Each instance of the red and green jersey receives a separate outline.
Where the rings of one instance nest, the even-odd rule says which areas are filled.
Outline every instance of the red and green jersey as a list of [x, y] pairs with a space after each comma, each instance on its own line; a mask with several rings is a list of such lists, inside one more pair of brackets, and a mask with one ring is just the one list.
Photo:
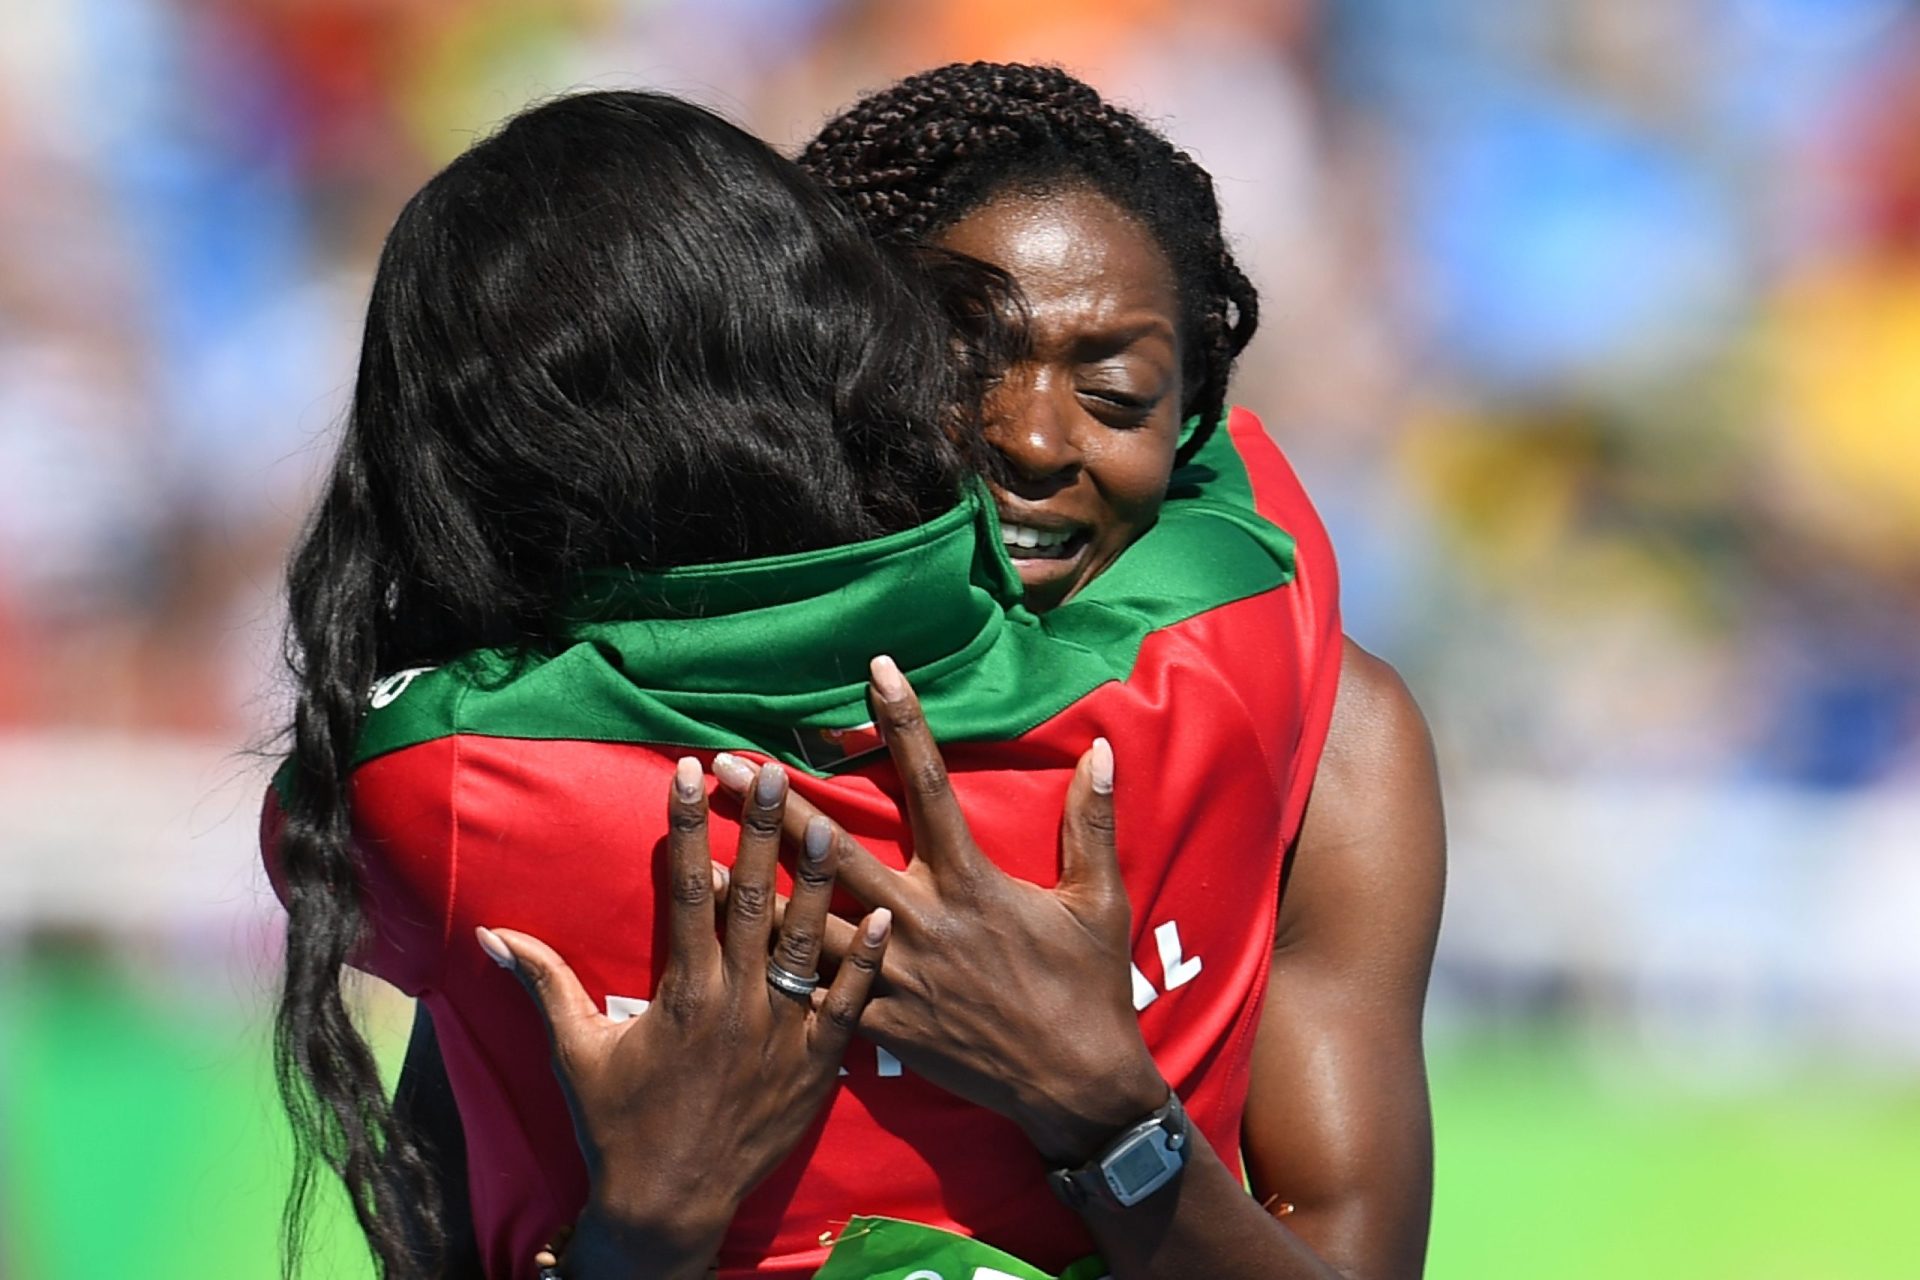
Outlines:
[[[428, 1003], [466, 1128], [476, 1233], [491, 1276], [530, 1276], [535, 1249], [581, 1209], [588, 1184], [534, 1005], [472, 942], [475, 925], [517, 928], [546, 940], [568, 959], [595, 1000], [615, 1016], [645, 1007], [666, 953], [661, 887], [666, 793], [676, 756], [728, 751], [787, 764], [795, 789], [894, 866], [910, 853], [894, 771], [872, 744], [864, 695], [868, 659], [891, 653], [919, 692], [980, 846], [1010, 873], [1047, 886], [1058, 877], [1058, 827], [1073, 765], [1096, 734], [1114, 743], [1120, 859], [1134, 914], [1134, 1004], [1157, 1064], [1224, 1159], [1236, 1153], [1253, 1036], [1268, 970], [1282, 864], [1299, 824], [1331, 712], [1341, 648], [1333, 559], [1322, 528], [1293, 473], [1253, 416], [1239, 409], [1174, 484], [1158, 524], [1069, 603], [1042, 617], [1024, 609], [987, 500], [977, 493], [932, 523], [866, 544], [739, 564], [594, 576], [583, 593], [572, 644], [546, 657], [478, 653], [441, 669], [393, 675], [376, 686], [353, 783], [372, 937], [362, 966]], [[744, 1203], [720, 1255], [721, 1275], [812, 1275], [849, 1218], [880, 1214], [972, 1235], [1052, 1273], [1093, 1248], [1078, 1220], [1048, 1193], [1042, 1162], [1011, 1123], [936, 1088], [857, 1038], [816, 1133]], [[731, 856], [733, 809], [719, 803], [712, 822], [717, 856]], [[270, 796], [262, 836], [270, 852], [279, 817]]]

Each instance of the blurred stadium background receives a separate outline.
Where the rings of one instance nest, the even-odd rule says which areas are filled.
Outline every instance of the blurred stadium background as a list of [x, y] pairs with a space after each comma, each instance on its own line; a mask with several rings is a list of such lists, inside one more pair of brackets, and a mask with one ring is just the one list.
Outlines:
[[[1920, 13], [1900, 0], [47, 0], [9, 6], [0, 46], [0, 1275], [267, 1277], [285, 1159], [263, 1055], [277, 924], [250, 850], [264, 743], [279, 713], [275, 577], [349, 385], [365, 287], [382, 233], [407, 193], [476, 134], [530, 99], [572, 87], [650, 84], [699, 97], [788, 146], [861, 90], [955, 57], [1060, 61], [1159, 122], [1214, 172], [1265, 312], [1235, 398], [1261, 410], [1318, 495], [1343, 556], [1349, 631], [1405, 670], [1434, 720], [1447, 774], [1455, 865], [1431, 1020], [1440, 1159], [1432, 1276], [1881, 1280], [1920, 1271], [1920, 754]], [[367, 1274], [337, 1213], [317, 1276]], [[390, 1049], [408, 1010], [374, 993], [369, 1006]]]

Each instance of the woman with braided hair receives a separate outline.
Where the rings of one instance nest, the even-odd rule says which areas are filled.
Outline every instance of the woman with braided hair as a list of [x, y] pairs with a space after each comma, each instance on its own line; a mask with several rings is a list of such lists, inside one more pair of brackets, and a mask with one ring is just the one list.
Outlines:
[[[800, 160], [881, 239], [934, 243], [1003, 268], [1019, 283], [1030, 314], [1030, 353], [991, 397], [988, 436], [1014, 470], [997, 488], [1003, 532], [1035, 608], [1067, 598], [1104, 569], [1153, 521], [1175, 467], [1193, 458], [1223, 415], [1231, 366], [1255, 332], [1259, 300], [1226, 242], [1210, 175], [1168, 139], [1058, 67], [967, 62], [926, 71], [862, 99], [821, 129]], [[1393, 669], [1348, 640], [1338, 660], [1338, 690], [1323, 754], [1299, 762], [1313, 783], [1304, 822], [1291, 840], [1242, 1127], [1244, 1168], [1256, 1198], [1286, 1212], [1285, 1227], [1349, 1277], [1417, 1276], [1423, 1264], [1431, 1195], [1431, 1129], [1420, 1026], [1443, 889], [1444, 833], [1431, 747], [1419, 709]], [[1277, 518], [1299, 536], [1319, 527], [1304, 501]], [[1259, 426], [1236, 408], [1236, 434]]]
[[[1142, 802], [1119, 811], [1120, 854], [1134, 913], [1131, 1000], [1145, 1045], [1066, 1021], [1036, 1025], [1032, 1008], [1062, 1009], [1060, 993], [1108, 991], [1094, 953], [987, 946], [1001, 920], [975, 896], [939, 894], [929, 846], [972, 844], [961, 821], [915, 826], [915, 861], [904, 874], [861, 863], [857, 842], [841, 839], [842, 883], [896, 920], [880, 991], [862, 1016], [902, 1109], [875, 1117], [887, 1128], [952, 1142], [948, 1152], [889, 1146], [869, 1177], [853, 1179], [825, 1138], [808, 1159], [843, 1177], [847, 1213], [911, 1213], [920, 1169], [939, 1175], [936, 1218], [1052, 1271], [1094, 1246], [1115, 1276], [1413, 1276], [1422, 1270], [1432, 1171], [1420, 1020], [1440, 903], [1442, 833], [1432, 754], [1418, 710], [1392, 669], [1339, 637], [1331, 555], [1310, 504], [1250, 413], [1224, 412], [1230, 368], [1257, 324], [1257, 296], [1226, 245], [1210, 178], [1190, 157], [1075, 78], [1051, 68], [962, 63], [917, 75], [855, 104], [808, 145], [800, 162], [884, 241], [939, 245], [1002, 268], [1020, 285], [1027, 313], [1027, 351], [989, 396], [987, 435], [1008, 464], [993, 487], [1002, 538], [1029, 605], [1062, 640], [1098, 634], [1118, 582], [1177, 598], [1186, 587], [1179, 562], [1147, 557], [1143, 535], [1178, 504], [1208, 505], [1224, 487], [1246, 486], [1259, 513], [1295, 536], [1294, 591], [1317, 603], [1275, 635], [1215, 610], [1221, 628], [1171, 661], [1207, 664], [1254, 693], [1275, 667], [1292, 663], [1312, 708], [1290, 732], [1288, 759], [1244, 764], [1282, 801], [1248, 846], [1210, 848]], [[1082, 1194], [1074, 1232], [1051, 1201], [1006, 1202], [1023, 1162], [1099, 1168], [1131, 1117], [1157, 1114], [1167, 1095], [1161, 1074], [1203, 1122], [1179, 1181], [1132, 1202]], [[1031, 1124], [1036, 1098], [1064, 1096], [1063, 1079], [1106, 1105], [1073, 1134]], [[995, 859], [1006, 820], [958, 783], [980, 748], [948, 748], [963, 812]], [[1019, 1130], [933, 1123], [935, 1084], [1017, 1122]], [[1169, 897], [1145, 868], [1153, 841], [1206, 886], [1165, 917]], [[947, 784], [924, 742], [905, 794], [925, 807]], [[1192, 739], [1173, 730], [1141, 771], [1181, 778]], [[433, 1096], [424, 1023], [407, 1071], [416, 1109]], [[1233, 779], [1219, 771], [1173, 791], [1204, 812]], [[713, 772], [736, 791], [749, 779], [721, 756]], [[1001, 1146], [992, 1159], [960, 1152], [967, 1138]], [[789, 803], [789, 823], [805, 822], [808, 805]]]
[[[1025, 476], [1001, 495], [1003, 523], [1034, 608], [1056, 605], [1098, 574], [1151, 522], [1175, 464], [1189, 460], [1223, 419], [1230, 372], [1258, 325], [1258, 296], [1226, 244], [1211, 178], [1188, 154], [1066, 72], [1051, 67], [976, 63], [950, 65], [916, 75], [860, 101], [827, 124], [801, 154], [800, 162], [884, 241], [931, 242], [998, 265], [1019, 280], [1031, 311], [1032, 359], [1002, 388], [1000, 448]], [[1051, 496], [1069, 466], [1083, 501]], [[1039, 548], [1019, 545], [1029, 528], [1044, 538]], [[1075, 429], [1052, 418], [1080, 418]]]

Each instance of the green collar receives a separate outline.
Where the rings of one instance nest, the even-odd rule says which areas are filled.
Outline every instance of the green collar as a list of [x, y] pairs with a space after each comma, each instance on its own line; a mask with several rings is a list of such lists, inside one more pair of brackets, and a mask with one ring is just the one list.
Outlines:
[[989, 646], [1021, 594], [1019, 580], [1001, 544], [990, 498], [979, 481], [969, 481], [957, 506], [926, 524], [862, 543], [761, 559], [647, 572], [611, 569], [589, 573], [571, 611], [575, 634], [648, 687], [717, 694], [747, 690], [786, 703], [785, 711], [816, 710], [862, 700], [869, 662], [880, 643], [907, 671], [946, 671]]
[[436, 670], [393, 673], [377, 688], [356, 755], [361, 761], [451, 734], [652, 744], [697, 750], [750, 748], [819, 774], [843, 767], [866, 740], [846, 736], [870, 719], [865, 697], [868, 662], [876, 652], [891, 653], [906, 670], [941, 741], [1005, 741], [1021, 736], [1107, 680], [1126, 680], [1148, 633], [1288, 582], [1293, 571], [1293, 540], [1257, 515], [1247, 474], [1227, 432], [1219, 432], [1175, 478], [1158, 523], [1072, 601], [1040, 618], [1025, 608], [983, 484], [971, 482], [955, 508], [925, 525], [863, 544], [777, 558], [649, 573], [602, 570], [582, 580], [569, 642], [549, 653], [479, 650]]

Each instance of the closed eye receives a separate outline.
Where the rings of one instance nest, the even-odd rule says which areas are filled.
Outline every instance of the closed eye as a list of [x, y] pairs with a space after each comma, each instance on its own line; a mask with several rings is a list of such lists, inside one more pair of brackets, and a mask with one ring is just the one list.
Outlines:
[[1159, 397], [1146, 398], [1111, 390], [1095, 388], [1082, 388], [1078, 393], [1083, 399], [1093, 402], [1093, 411], [1105, 418], [1114, 419], [1114, 425], [1127, 426], [1138, 425], [1148, 417], [1159, 402]]

